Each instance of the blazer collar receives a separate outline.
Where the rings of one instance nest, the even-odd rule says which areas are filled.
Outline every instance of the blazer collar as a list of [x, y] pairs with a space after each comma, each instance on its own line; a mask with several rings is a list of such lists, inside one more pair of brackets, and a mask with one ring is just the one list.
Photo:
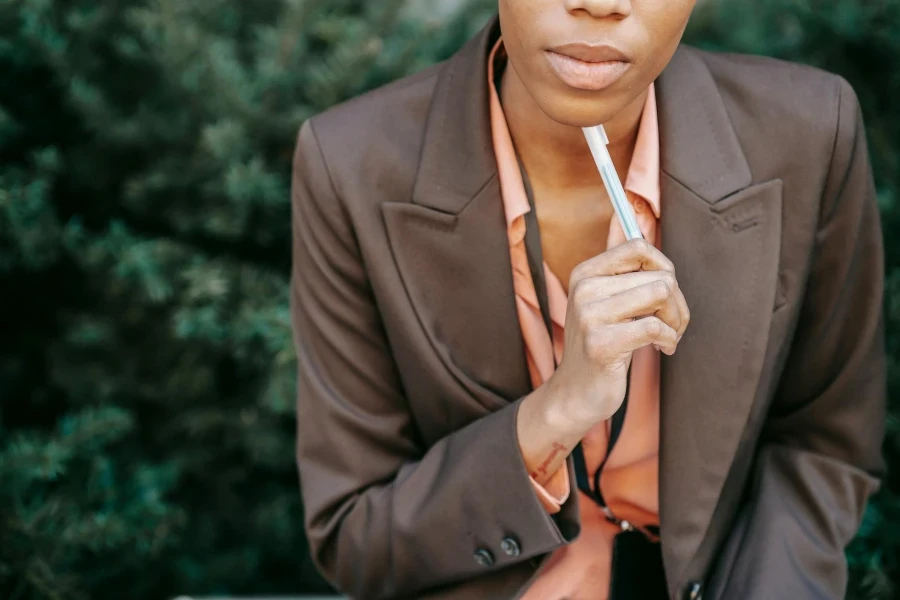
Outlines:
[[[424, 137], [423, 151], [413, 191], [413, 202], [455, 215], [498, 173], [492, 147], [487, 81], [487, 58], [500, 33], [499, 21], [495, 16], [482, 31], [446, 62], [438, 77]], [[724, 105], [709, 71], [692, 49], [680, 46], [656, 83], [661, 146], [661, 170], [710, 204], [750, 185], [751, 175], [749, 167]]]
[[413, 191], [413, 202], [452, 214], [458, 214], [498, 172], [492, 146], [487, 81], [487, 60], [491, 49], [500, 35], [499, 21], [495, 16], [482, 31], [446, 62], [438, 77], [426, 127], [422, 155]]
[[708, 69], [692, 49], [681, 45], [657, 81], [661, 152], [661, 170], [698, 196], [710, 203], [714, 203], [731, 194], [750, 185], [751, 181], [750, 169], [716, 85]]

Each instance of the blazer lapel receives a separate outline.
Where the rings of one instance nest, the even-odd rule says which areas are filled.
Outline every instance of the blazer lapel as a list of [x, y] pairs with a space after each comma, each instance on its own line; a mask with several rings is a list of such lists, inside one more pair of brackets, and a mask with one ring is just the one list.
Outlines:
[[423, 145], [423, 151], [411, 202], [384, 202], [382, 210], [392, 250], [412, 304], [437, 354], [455, 379], [490, 408], [497, 408], [531, 390], [515, 302], [504, 214], [491, 135], [486, 61], [491, 47], [500, 34], [496, 19], [443, 66], [439, 73]]
[[780, 179], [751, 185], [751, 173], [714, 82], [704, 63], [692, 50], [681, 47], [657, 82], [660, 112], [662, 212], [661, 227], [662, 250], [675, 264], [677, 276], [693, 317], [675, 355], [661, 358], [660, 511], [664, 558], [672, 593], [680, 587], [689, 563], [703, 541], [755, 398], [764, 356], [777, 285], [782, 205]]

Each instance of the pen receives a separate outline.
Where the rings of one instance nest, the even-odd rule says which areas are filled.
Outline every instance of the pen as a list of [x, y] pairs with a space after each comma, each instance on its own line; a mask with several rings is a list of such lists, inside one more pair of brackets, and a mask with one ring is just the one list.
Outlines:
[[614, 207], [616, 214], [628, 240], [639, 239], [643, 238], [637, 222], [633, 208], [627, 197], [617, 174], [607, 147], [608, 143], [608, 138], [602, 125], [583, 128], [583, 132], [589, 146], [596, 165], [600, 173], [605, 187]]

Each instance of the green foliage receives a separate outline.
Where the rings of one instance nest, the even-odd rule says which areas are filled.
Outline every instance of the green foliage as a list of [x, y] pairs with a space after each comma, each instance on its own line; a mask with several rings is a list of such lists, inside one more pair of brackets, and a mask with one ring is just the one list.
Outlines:
[[101, 569], [97, 569], [98, 562], [117, 563], [124, 559], [134, 569], [144, 560], [164, 551], [172, 542], [172, 531], [182, 528], [185, 522], [185, 511], [163, 499], [171, 493], [175, 482], [174, 468], [167, 466], [156, 466], [148, 462], [125, 464], [111, 452], [135, 429], [135, 420], [127, 410], [108, 406], [104, 408], [86, 408], [59, 419], [56, 428], [47, 432], [21, 431], [9, 437], [0, 456], [0, 504], [9, 511], [0, 523], [0, 537], [4, 543], [1, 578], [19, 581], [9, 597], [28, 591], [48, 597], [77, 597], [81, 589], [106, 578]]
[[[0, 0], [0, 313], [3, 317], [0, 356], [0, 599], [163, 598], [182, 593], [294, 593], [326, 590], [307, 556], [293, 457], [294, 361], [287, 304], [290, 251], [289, 176], [294, 137], [302, 120], [337, 102], [447, 57], [483, 23], [495, 2], [483, 0], [446, 21], [413, 15], [404, 1], [366, 2], [359, 0], [118, 0]], [[889, 102], [900, 94], [900, 0], [860, 3], [847, 0], [717, 0], [698, 12], [689, 37], [705, 46], [770, 54], [824, 66], [849, 78], [863, 100], [887, 231], [898, 231], [899, 119]], [[891, 598], [898, 575], [900, 482], [892, 471], [851, 551], [854, 599]], [[900, 249], [887, 235], [892, 399], [897, 397]], [[892, 465], [900, 455], [896, 404], [886, 451]]]
[[447, 55], [478, 26], [466, 15], [449, 24], [414, 21], [401, 1], [274, 0], [270, 2], [158, 0], [0, 0], [0, 314], [5, 315], [0, 350], [0, 598], [165, 598], [181, 593], [270, 593], [325, 590], [307, 555], [294, 464], [294, 368], [287, 300], [290, 254], [289, 173], [295, 135], [302, 120], [334, 103], [409, 73]]

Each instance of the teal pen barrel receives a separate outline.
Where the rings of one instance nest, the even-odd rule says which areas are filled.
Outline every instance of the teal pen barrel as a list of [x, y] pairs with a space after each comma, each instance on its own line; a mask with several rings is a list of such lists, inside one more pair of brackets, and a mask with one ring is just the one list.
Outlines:
[[633, 208], [628, 200], [623, 187], [616, 172], [607, 147], [608, 139], [602, 125], [583, 128], [584, 135], [622, 228], [628, 240], [643, 239]]
[[631, 205], [627, 198], [624, 190], [611, 164], [602, 164], [600, 167], [600, 173], [624, 232], [628, 240], [639, 239], [643, 237], [638, 225]]

